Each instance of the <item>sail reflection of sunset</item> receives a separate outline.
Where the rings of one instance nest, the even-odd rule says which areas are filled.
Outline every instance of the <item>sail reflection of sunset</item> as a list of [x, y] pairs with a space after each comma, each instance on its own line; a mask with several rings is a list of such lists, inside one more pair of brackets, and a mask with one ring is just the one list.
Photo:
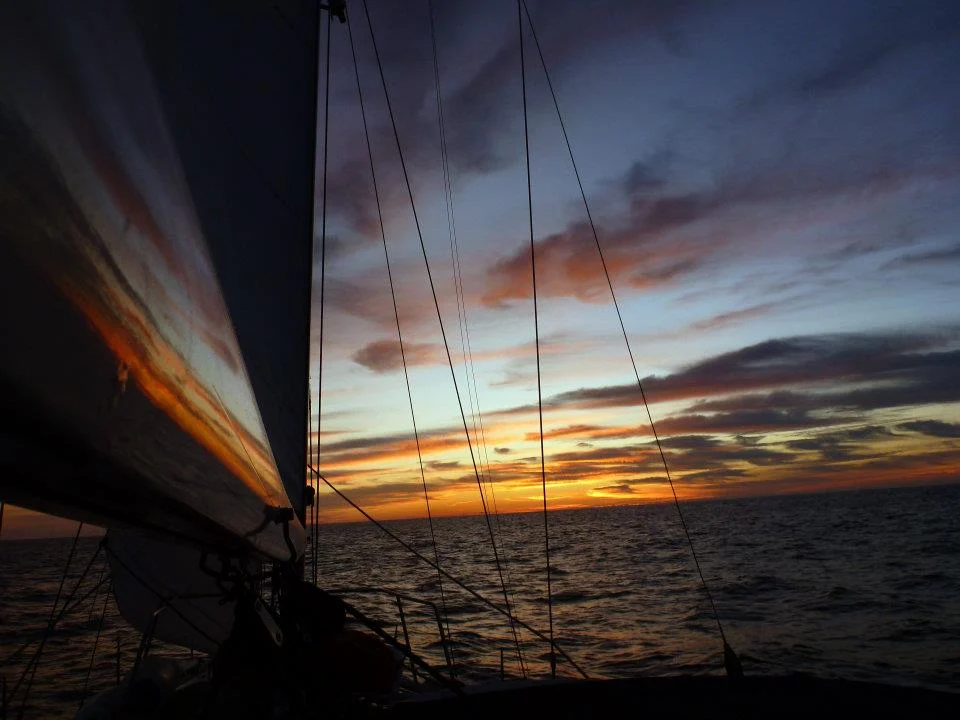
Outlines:
[[[21, 64], [17, 75], [5, 75], [1, 122], [8, 154], [0, 168], [4, 270], [30, 280], [33, 324], [17, 324], [17, 356], [0, 363], [0, 378], [22, 391], [27, 405], [45, 409], [48, 429], [80, 441], [109, 471], [102, 482], [90, 472], [91, 493], [109, 493], [125, 483], [111, 473], [120, 468], [131, 499], [158, 506], [152, 525], [175, 518], [186, 535], [245, 539], [270, 556], [287, 557], [291, 554], [282, 529], [271, 521], [277, 508], [292, 507], [273, 455], [180, 157], [134, 22], [122, 8], [93, 22], [88, 14], [71, 10], [4, 35]], [[123, 507], [93, 501], [87, 509], [96, 518], [122, 523]], [[56, 374], [53, 348], [75, 354], [69, 374]], [[290, 525], [292, 544], [302, 546], [303, 530], [295, 519]], [[55, 479], [45, 479], [53, 502], [61, 501]], [[35, 325], [49, 324], [45, 336]]]

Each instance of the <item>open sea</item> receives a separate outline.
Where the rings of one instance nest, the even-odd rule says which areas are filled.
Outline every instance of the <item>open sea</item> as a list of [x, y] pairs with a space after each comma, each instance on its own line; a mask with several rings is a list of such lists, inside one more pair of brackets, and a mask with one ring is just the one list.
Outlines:
[[[746, 674], [779, 674], [795, 672], [960, 691], [960, 485], [685, 503], [683, 510], [727, 639], [740, 655]], [[611, 677], [722, 672], [722, 647], [717, 626], [672, 504], [551, 512], [549, 516], [554, 636], [571, 658], [590, 675]], [[319, 584], [340, 594], [402, 640], [404, 621], [413, 650], [439, 666], [445, 663], [434, 606], [446, 609], [454, 664], [466, 681], [548, 674], [548, 646], [527, 630], [517, 629], [517, 642], [506, 618], [445, 578], [441, 599], [436, 572], [367, 523], [320, 527]], [[24, 717], [72, 717], [85, 693], [111, 687], [132, 665], [140, 638], [118, 616], [106, 588], [109, 572], [98, 557], [42, 650]], [[0, 675], [9, 695], [46, 626], [72, 539], [16, 541], [0, 539]], [[509, 601], [517, 617], [545, 634], [549, 632], [542, 514], [491, 517]], [[441, 566], [479, 594], [501, 606], [505, 601], [483, 517], [437, 519], [434, 523]], [[388, 522], [387, 527], [432, 560], [434, 551], [426, 521]], [[63, 593], [68, 595], [97, 547], [98, 539], [81, 539]], [[28, 679], [23, 681], [8, 715], [15, 718]], [[558, 674], [578, 675], [571, 663], [561, 660]]]

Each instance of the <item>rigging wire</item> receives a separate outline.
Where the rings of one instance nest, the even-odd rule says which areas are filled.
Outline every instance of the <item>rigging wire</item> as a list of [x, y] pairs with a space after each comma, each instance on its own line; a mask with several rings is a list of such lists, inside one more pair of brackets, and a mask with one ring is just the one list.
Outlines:
[[[99, 598], [99, 592], [96, 592], [93, 596], [87, 618], [88, 623], [92, 620], [94, 611], [96, 609], [96, 605]], [[98, 588], [101, 586], [103, 578], [108, 566], [108, 560], [104, 558], [96, 584], [94, 588]]]
[[674, 501], [678, 516], [700, 580], [706, 594], [724, 646], [724, 659], [728, 675], [742, 675], [738, 659], [727, 641], [721, 620], [712, 595], [707, 584], [690, 534], [681, 507], [662, 444], [656, 429], [650, 408], [625, 326], [622, 314], [589, 205], [557, 98], [534, 26], [530, 12], [525, 0], [517, 0], [522, 6], [527, 18], [557, 115], [564, 140], [578, 185], [604, 274], [616, 312], [623, 337], [655, 442]]
[[[6, 698], [6, 675], [0, 675], [0, 717], [5, 718], [7, 705]], [[5, 504], [4, 501], [0, 500], [0, 536], [2, 536], [3, 518]]]
[[[442, 175], [451, 257], [451, 265], [457, 303], [458, 325], [467, 396], [473, 428], [473, 441], [477, 444], [481, 478], [492, 505], [500, 555], [505, 576], [508, 595], [513, 584], [500, 515], [497, 504], [484, 428], [471, 341], [456, 226], [445, 117], [443, 110], [442, 92], [433, 0], [428, 0], [432, 53], [441, 159]], [[519, 637], [522, 646], [523, 638], [520, 632]]]
[[[321, 242], [320, 307], [318, 367], [318, 389], [317, 458], [314, 463], [311, 457], [311, 463], [315, 468], [319, 468], [320, 439], [322, 412], [322, 381], [324, 334], [326, 255], [327, 197], [329, 134], [329, 113], [331, 62], [331, 38], [332, 12], [328, 11], [326, 28], [324, 114], [323, 159], [322, 176]], [[313, 584], [317, 585], [317, 557], [319, 553], [319, 535], [316, 530], [319, 517], [319, 504], [315, 495], [312, 516], [314, 527], [312, 548], [314, 561], [313, 568]]]
[[[18, 720], [22, 719], [28, 700], [39, 662], [46, 643], [56, 622], [56, 610], [59, 603], [70, 566], [74, 557], [79, 539], [84, 524], [81, 520], [78, 524], [76, 532], [71, 545], [67, 560], [58, 585], [58, 589], [49, 616], [47, 626], [36, 651], [15, 686], [11, 698], [15, 695], [28, 671], [30, 675], [25, 688], [23, 697], [17, 716]], [[88, 570], [99, 553], [99, 546], [97, 551], [88, 563], [70, 596], [64, 604], [68, 604], [84, 579]]]
[[523, 34], [522, 0], [517, 0], [517, 8], [523, 109], [525, 157], [530, 251], [536, 357], [539, 428], [544, 531], [546, 566], [547, 600], [551, 645], [550, 664], [552, 677], [556, 678], [556, 658], [552, 650], [554, 633], [553, 624], [552, 597], [548, 512], [543, 424], [543, 413], [538, 308], [535, 243], [534, 238], [531, 167], [530, 158], [528, 109]]
[[[394, 283], [392, 273], [378, 186], [376, 178], [374, 162], [367, 121], [352, 29], [348, 22], [348, 30], [365, 141], [367, 149], [376, 207], [397, 331], [398, 341], [419, 465], [430, 534], [436, 562], [438, 585], [448, 637], [452, 637], [450, 628], [449, 619], [443, 586], [443, 577], [440, 571], [440, 559], [425, 475], [425, 471], [416, 419], [408, 368], [404, 346]], [[452, 644], [449, 650], [451, 654], [451, 669], [454, 665], [452, 659]]]
[[473, 437], [478, 447], [481, 477], [491, 502], [505, 575], [508, 587], [513, 586], [500, 515], [497, 504], [488, 450], [484, 428], [471, 341], [456, 228], [451, 174], [449, 166], [449, 155], [446, 137], [446, 126], [443, 110], [442, 95], [434, 18], [433, 1], [428, 0], [436, 95], [444, 192], [451, 252], [451, 261], [457, 304], [459, 330], [467, 396], [473, 427]]
[[342, 604], [346, 612], [353, 616], [356, 620], [378, 636], [391, 647], [400, 652], [411, 661], [411, 664], [419, 667], [436, 680], [443, 687], [449, 690], [457, 697], [466, 697], [461, 684], [454, 679], [448, 679], [412, 650], [408, 644], [402, 644], [384, 630], [380, 623], [366, 616], [357, 608], [341, 599]]
[[[472, 361], [468, 364], [466, 338], [468, 334], [466, 326], [466, 313], [455, 221], [451, 175], [449, 167], [449, 157], [446, 136], [446, 126], [444, 118], [439, 63], [439, 55], [436, 38], [434, 6], [432, 0], [428, 1], [432, 54], [441, 160], [442, 178], [450, 249], [451, 265], [457, 307], [458, 325], [467, 391], [467, 397], [472, 421], [475, 443], [479, 436], [477, 425], [477, 411], [474, 404], [475, 376]], [[481, 473], [489, 477], [489, 468], [485, 468], [481, 458]], [[485, 484], [489, 487], [489, 482], [485, 477]], [[471, 387], [471, 375], [474, 379]], [[479, 397], [476, 406], [479, 408]]]
[[[471, 388], [470, 373], [473, 365], [468, 365], [465, 338], [465, 305], [463, 296], [462, 279], [459, 264], [459, 255], [456, 231], [451, 178], [449, 166], [439, 66], [439, 56], [436, 39], [434, 6], [432, 0], [428, 0], [432, 55], [440, 146], [442, 178], [450, 251], [452, 275], [454, 282], [455, 297], [457, 305], [458, 327], [461, 344], [461, 356], [463, 361], [467, 391], [467, 395], [473, 427], [475, 442], [478, 436], [474, 394]], [[481, 459], [481, 473], [484, 473], [483, 461]]]
[[309, 537], [311, 553], [311, 573], [313, 584], [317, 585], [317, 558], [314, 549], [313, 537], [316, 533], [317, 529], [314, 519], [318, 496], [318, 486], [313, 468], [316, 463], [313, 454], [313, 433], [312, 410], [312, 387], [308, 379], [307, 409], [308, 413], [308, 471], [309, 485], [313, 493], [313, 502], [310, 508], [310, 533]]
[[87, 698], [87, 692], [89, 687], [89, 683], [94, 665], [99, 642], [104, 623], [107, 606], [110, 598], [110, 592], [106, 592], [99, 620], [93, 648], [84, 682], [79, 705], [77, 709], [78, 714], [82, 709]]
[[[372, 21], [366, 1], [364, 0], [363, 6], [384, 94], [412, 212], [423, 257], [447, 358], [474, 471], [480, 493], [481, 503], [492, 546], [496, 566], [505, 602], [509, 611], [510, 604], [499, 556], [494, 538], [486, 501], [483, 491], [475, 453], [471, 440], [461, 396], [444, 327], [436, 290], [434, 283], [410, 180], [403, 154], [395, 117], [387, 88], [383, 67], [375, 37]], [[522, 676], [526, 678], [526, 670], [512, 613], [508, 614]]]
[[479, 601], [507, 618], [510, 622], [524, 628], [540, 639], [551, 644], [554, 649], [585, 679], [590, 679], [588, 674], [575, 662], [565, 650], [540, 631], [513, 615], [511, 609], [501, 607], [467, 585], [449, 572], [438, 567], [430, 560], [376, 519], [358, 504], [351, 499], [324, 476], [318, 472], [319, 479], [324, 483], [337, 495], [366, 519], [406, 550], [423, 562], [437, 569], [450, 581]]
[[[102, 585], [110, 581], [110, 576], [102, 579], [79, 598], [71, 603], [65, 603], [64, 606], [57, 615], [54, 622], [54, 627], [69, 613], [81, 605], [94, 594], [98, 592]], [[35, 637], [25, 641], [13, 652], [0, 661], [0, 668], [5, 667], [20, 656], [26, 650], [33, 644]]]
[[[305, 336], [307, 340], [306, 347], [305, 368], [307, 380], [307, 427], [308, 435], [305, 449], [307, 454], [305, 473], [307, 483], [314, 488], [313, 504], [309, 511], [309, 518], [311, 526], [318, 500], [317, 492], [320, 483], [311, 476], [310, 469], [313, 463], [312, 409], [311, 405], [312, 391], [310, 384], [311, 348], [313, 304], [313, 277], [314, 259], [316, 255], [316, 162], [318, 146], [317, 138], [321, 51], [321, 27], [322, 7], [318, 5], [314, 23], [306, 29], [312, 37], [305, 41], [305, 46], [313, 50], [312, 89], [311, 117], [313, 162], [309, 182], [310, 211], [311, 215], [309, 252], [304, 242], [306, 277], [306, 319]], [[306, 489], [304, 489], [296, 513], [303, 523], [305, 531], [308, 523], [308, 512], [306, 503]], [[271, 581], [271, 606], [276, 601], [276, 589]], [[306, 573], [305, 563], [300, 569], [301, 577]], [[282, 19], [289, 24], [288, 18], [278, 10]], [[311, 557], [315, 555], [311, 540]], [[261, 585], [257, 592], [264, 590]], [[260, 562], [261, 570], [265, 563]]]

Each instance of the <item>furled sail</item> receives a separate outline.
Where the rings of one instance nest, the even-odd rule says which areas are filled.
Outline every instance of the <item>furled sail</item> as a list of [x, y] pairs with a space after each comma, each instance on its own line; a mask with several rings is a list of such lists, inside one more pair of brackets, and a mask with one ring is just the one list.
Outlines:
[[287, 559], [304, 545], [304, 529], [290, 508], [301, 510], [304, 480], [313, 167], [317, 3], [306, 2], [215, 3], [67, 2], [4, 3], [0, 12], [0, 319], [0, 389], [8, 404], [0, 426], [0, 497], [16, 504], [113, 526], [143, 527], [215, 548]]
[[110, 529], [105, 540], [111, 571], [113, 590], [120, 613], [131, 626], [150, 637], [211, 654], [229, 637], [235, 614], [235, 602], [224, 602], [222, 587], [218, 586], [215, 573], [222, 569], [215, 558], [209, 561], [209, 569], [204, 568], [201, 553], [197, 549], [156, 538], [142, 531]]

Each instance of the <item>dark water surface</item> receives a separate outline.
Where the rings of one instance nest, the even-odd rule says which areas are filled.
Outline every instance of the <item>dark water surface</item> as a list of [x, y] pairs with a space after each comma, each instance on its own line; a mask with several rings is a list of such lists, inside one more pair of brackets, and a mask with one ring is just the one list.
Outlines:
[[[740, 653], [746, 673], [810, 672], [821, 676], [880, 681], [960, 691], [960, 486], [949, 486], [691, 503], [683, 507], [705, 575], [731, 645]], [[719, 634], [672, 504], [554, 512], [550, 514], [554, 631], [558, 642], [590, 676], [664, 675], [682, 672], [717, 673], [723, 668]], [[118, 638], [121, 674], [132, 664], [140, 638], [119, 619], [110, 601], [95, 655], [94, 640], [106, 595], [93, 590], [103, 565], [98, 558], [76, 598], [93, 592], [60, 622], [44, 648], [31, 693], [29, 717], [73, 716], [93, 657], [90, 687], [99, 690], [116, 682]], [[403, 634], [396, 598], [385, 590], [441, 604], [436, 573], [368, 524], [348, 524], [320, 528], [320, 585], [335, 589], [392, 633]], [[0, 670], [10, 692], [33, 648], [10, 661], [11, 654], [45, 629], [71, 540], [0, 541]], [[443, 584], [456, 664], [465, 680], [498, 678], [501, 666], [509, 677], [521, 673], [511, 629], [506, 619], [445, 579]], [[517, 616], [546, 635], [548, 626], [542, 515], [522, 514], [493, 519], [511, 604]], [[434, 524], [443, 568], [502, 607], [503, 597], [483, 517], [439, 519]], [[444, 662], [437, 623], [430, 606], [402, 600], [413, 649], [439, 665]], [[523, 629], [518, 630], [525, 670], [533, 676], [548, 673], [548, 646]], [[423, 520], [388, 523], [391, 530], [432, 559], [429, 528]], [[64, 590], [67, 594], [96, 549], [97, 539], [82, 539]], [[570, 664], [561, 660], [558, 673], [576, 675]]]

